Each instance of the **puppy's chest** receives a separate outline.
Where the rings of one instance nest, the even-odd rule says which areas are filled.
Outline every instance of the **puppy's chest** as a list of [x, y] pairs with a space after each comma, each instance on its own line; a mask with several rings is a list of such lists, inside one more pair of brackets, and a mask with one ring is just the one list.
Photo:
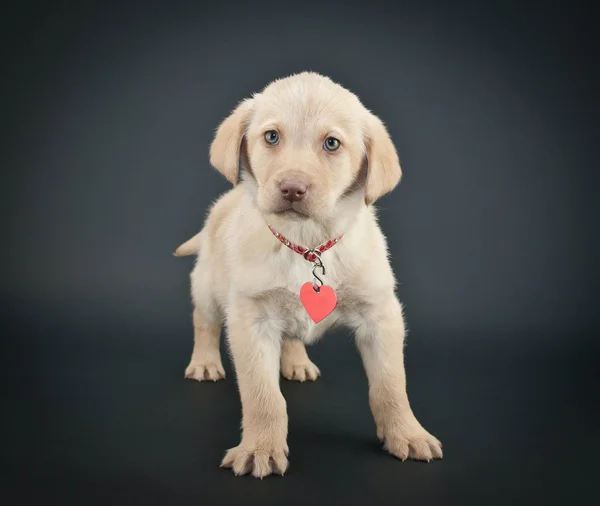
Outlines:
[[272, 284], [263, 294], [268, 301], [270, 307], [280, 320], [287, 336], [301, 338], [307, 342], [311, 342], [318, 338], [328, 329], [340, 322], [344, 315], [355, 306], [355, 296], [352, 285], [347, 278], [343, 266], [331, 259], [327, 263], [327, 258], [324, 254], [325, 274], [323, 275], [320, 269], [315, 270], [323, 282], [335, 291], [337, 300], [335, 308], [331, 314], [317, 324], [314, 323], [301, 301], [300, 293], [302, 286], [313, 281], [313, 264], [301, 258], [296, 262], [290, 262], [284, 265], [274, 263], [271, 270]]
[[278, 326], [282, 331], [283, 337], [302, 339], [304, 342], [309, 343], [313, 342], [322, 336], [324, 332], [336, 324], [340, 316], [340, 307], [338, 303], [335, 310], [324, 319], [315, 324], [300, 299], [300, 295], [285, 288], [276, 288], [264, 294], [269, 306], [269, 313], [277, 318]]

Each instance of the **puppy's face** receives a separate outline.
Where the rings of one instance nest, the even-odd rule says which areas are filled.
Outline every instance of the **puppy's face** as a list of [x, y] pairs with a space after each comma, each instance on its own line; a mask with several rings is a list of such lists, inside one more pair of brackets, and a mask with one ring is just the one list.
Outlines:
[[211, 148], [211, 163], [233, 183], [237, 184], [240, 156], [248, 162], [247, 179], [255, 185], [257, 205], [264, 215], [276, 214], [292, 219], [310, 219], [323, 220], [335, 213], [337, 205], [352, 193], [361, 192], [366, 203], [370, 204], [397, 184], [402, 174], [395, 149], [383, 124], [362, 105], [356, 96], [330, 80], [315, 73], [303, 73], [271, 83], [259, 94], [241, 103], [220, 126]]
[[362, 131], [360, 108], [355, 97], [338, 89], [333, 83], [313, 83], [301, 80], [276, 82], [255, 99], [254, 114], [246, 132], [248, 160], [257, 185], [257, 203], [263, 213], [276, 213], [301, 217], [326, 218], [333, 212], [335, 205], [345, 193], [349, 192], [357, 179], [364, 159], [365, 147]]

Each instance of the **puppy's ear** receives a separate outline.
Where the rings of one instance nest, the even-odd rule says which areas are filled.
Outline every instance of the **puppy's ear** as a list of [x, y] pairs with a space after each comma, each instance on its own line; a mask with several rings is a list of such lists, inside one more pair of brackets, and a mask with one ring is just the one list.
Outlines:
[[235, 186], [238, 180], [240, 151], [242, 140], [252, 116], [254, 105], [254, 98], [242, 101], [220, 125], [217, 130], [213, 141], [210, 148], [210, 163], [221, 173]]
[[402, 174], [399, 158], [396, 149], [384, 124], [378, 117], [369, 112], [367, 118], [367, 123], [365, 131], [365, 141], [367, 153], [367, 177], [365, 187], [365, 204], [370, 205], [380, 198], [394, 189], [400, 181]]

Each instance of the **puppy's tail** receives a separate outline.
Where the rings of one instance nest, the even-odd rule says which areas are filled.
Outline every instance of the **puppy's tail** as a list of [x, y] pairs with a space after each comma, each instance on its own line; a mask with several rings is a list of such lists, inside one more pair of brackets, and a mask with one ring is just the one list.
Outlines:
[[173, 254], [174, 256], [178, 257], [194, 255], [197, 255], [202, 244], [203, 240], [203, 235], [204, 229], [197, 234], [182, 244], [177, 248]]

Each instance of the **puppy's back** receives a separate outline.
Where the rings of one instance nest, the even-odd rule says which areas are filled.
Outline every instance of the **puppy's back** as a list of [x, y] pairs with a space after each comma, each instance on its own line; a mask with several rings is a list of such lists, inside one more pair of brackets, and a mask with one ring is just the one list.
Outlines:
[[219, 197], [210, 208], [207, 214], [204, 225], [201, 231], [180, 245], [173, 254], [178, 257], [194, 255], [197, 255], [200, 249], [206, 241], [214, 238], [222, 229], [223, 224], [231, 214], [234, 207], [239, 200], [241, 188], [236, 186]]

